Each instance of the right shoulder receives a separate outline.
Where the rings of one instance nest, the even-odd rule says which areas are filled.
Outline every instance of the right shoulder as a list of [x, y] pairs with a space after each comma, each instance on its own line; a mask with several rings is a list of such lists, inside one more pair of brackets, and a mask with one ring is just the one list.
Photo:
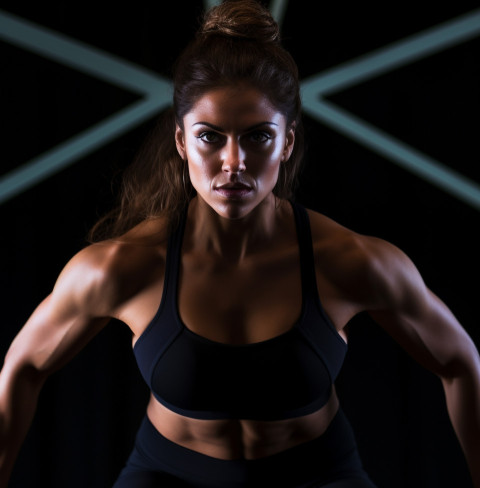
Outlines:
[[115, 316], [115, 311], [133, 296], [154, 279], [161, 277], [164, 273], [168, 239], [168, 228], [161, 220], [153, 219], [141, 223], [121, 237], [92, 244], [82, 249], [70, 259], [61, 272], [55, 285], [52, 295], [60, 299], [68, 297], [70, 303], [82, 309], [88, 308], [94, 316]]

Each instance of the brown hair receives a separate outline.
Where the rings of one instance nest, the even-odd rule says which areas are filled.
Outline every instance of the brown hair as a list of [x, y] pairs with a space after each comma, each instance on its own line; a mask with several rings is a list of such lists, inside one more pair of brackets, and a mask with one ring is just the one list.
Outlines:
[[183, 117], [190, 111], [197, 100], [207, 92], [215, 88], [245, 82], [266, 94], [270, 101], [286, 118], [288, 127], [295, 126], [295, 145], [290, 159], [281, 165], [278, 180], [273, 192], [278, 198], [292, 198], [301, 164], [304, 149], [298, 74], [297, 66], [290, 54], [281, 46], [278, 26], [267, 9], [255, 0], [227, 0], [207, 12], [195, 38], [182, 53], [174, 67], [174, 85], [173, 108], [164, 113], [133, 162], [124, 175], [118, 207], [101, 219], [92, 229], [89, 236], [91, 240], [118, 236], [143, 220], [165, 214], [172, 226], [176, 225], [183, 210], [195, 193], [188, 176], [188, 168], [177, 152], [174, 137], [176, 122], [183, 129]]

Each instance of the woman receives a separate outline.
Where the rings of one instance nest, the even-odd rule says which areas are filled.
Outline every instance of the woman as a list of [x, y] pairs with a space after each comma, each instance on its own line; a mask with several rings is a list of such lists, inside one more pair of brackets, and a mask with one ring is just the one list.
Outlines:
[[181, 56], [175, 69], [174, 111], [161, 128], [162, 139], [139, 158], [125, 184], [121, 207], [97, 227], [114, 218], [109, 237], [78, 252], [62, 271], [51, 295], [40, 304], [10, 347], [0, 378], [1, 450], [0, 488], [5, 487], [17, 452], [31, 420], [38, 394], [47, 376], [71, 359], [112, 317], [122, 321], [132, 329], [135, 357], [152, 394], [131, 455], [114, 487], [194, 486], [374, 487], [361, 465], [351, 429], [339, 406], [334, 384], [346, 351], [345, 325], [357, 314], [367, 310], [413, 357], [442, 378], [450, 415], [467, 459], [476, 488], [480, 488], [479, 452], [480, 424], [480, 363], [476, 347], [444, 304], [427, 289], [413, 264], [399, 249], [384, 241], [355, 233], [324, 217], [289, 201], [302, 154], [302, 139], [298, 77], [295, 63], [279, 44], [277, 27], [267, 11], [254, 1], [227, 2], [209, 12], [195, 40]]

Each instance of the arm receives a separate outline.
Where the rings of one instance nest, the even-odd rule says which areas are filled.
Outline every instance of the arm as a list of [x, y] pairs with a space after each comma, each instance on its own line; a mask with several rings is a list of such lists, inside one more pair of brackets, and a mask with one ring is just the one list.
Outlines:
[[6, 356], [0, 376], [0, 488], [6, 488], [17, 455], [33, 418], [39, 393], [47, 377], [66, 363], [87, 344], [87, 342], [105, 326], [109, 319], [108, 305], [98, 291], [106, 284], [106, 276], [99, 264], [98, 250], [87, 249], [75, 256], [62, 272], [52, 292], [37, 308], [11, 344]]
[[368, 305], [370, 315], [415, 359], [422, 365], [439, 376], [445, 392], [448, 411], [453, 426], [465, 455], [475, 488], [480, 488], [480, 358], [474, 343], [445, 304], [426, 287], [418, 271], [408, 257], [392, 245], [380, 240], [368, 238], [365, 242], [364, 250], [366, 259], [367, 290], [373, 298]]

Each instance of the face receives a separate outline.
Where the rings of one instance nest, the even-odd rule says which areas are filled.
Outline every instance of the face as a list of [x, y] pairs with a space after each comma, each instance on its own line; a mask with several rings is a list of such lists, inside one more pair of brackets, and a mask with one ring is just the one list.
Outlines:
[[294, 127], [287, 128], [285, 116], [272, 105], [266, 96], [256, 89], [245, 85], [218, 88], [208, 92], [198, 100], [184, 118], [184, 130], [177, 126], [176, 133], [177, 148], [182, 159], [187, 160], [191, 182], [197, 193], [198, 198], [204, 201], [221, 216], [231, 219], [243, 218], [270, 196], [277, 181], [280, 165], [290, 157], [294, 142]]

